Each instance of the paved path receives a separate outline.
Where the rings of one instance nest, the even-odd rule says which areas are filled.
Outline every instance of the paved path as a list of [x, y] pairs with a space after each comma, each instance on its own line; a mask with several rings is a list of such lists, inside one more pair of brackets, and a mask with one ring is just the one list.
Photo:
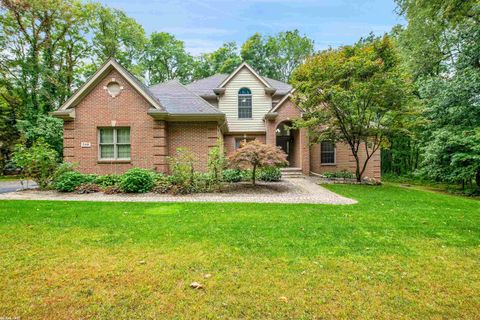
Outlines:
[[0, 194], [13, 192], [27, 188], [32, 189], [37, 187], [36, 183], [32, 181], [28, 181], [24, 180], [22, 186], [22, 180], [12, 180], [10, 181], [0, 181]]
[[[85, 194], [65, 193], [61, 193], [54, 191], [46, 191], [28, 190], [11, 193], [0, 194], [0, 200], [39, 200], [82, 201], [150, 202], [233, 202], [268, 203], [298, 203], [321, 204], [353, 204], [358, 201], [341, 196], [322, 187], [317, 184], [314, 179], [308, 178], [294, 178], [290, 179], [285, 179], [281, 182], [275, 183], [259, 183], [258, 190], [252, 189], [248, 192], [237, 193], [237, 192], [182, 195], [156, 194], [151, 193], [143, 194], [124, 194], [106, 195], [102, 193]], [[271, 187], [273, 191], [264, 191]]]

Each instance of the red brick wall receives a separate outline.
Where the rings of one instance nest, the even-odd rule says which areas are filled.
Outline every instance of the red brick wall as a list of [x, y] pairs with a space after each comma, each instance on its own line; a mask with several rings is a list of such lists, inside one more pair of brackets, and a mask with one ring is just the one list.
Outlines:
[[168, 122], [168, 128], [167, 132], [168, 140], [168, 153], [173, 156], [176, 154], [177, 148], [183, 147], [189, 150], [193, 155], [196, 161], [194, 165], [194, 168], [199, 171], [207, 171], [208, 167], [207, 165], [209, 149], [214, 146], [221, 135], [216, 122]]
[[[317, 173], [330, 172], [347, 171], [355, 173], [356, 163], [349, 146], [343, 143], [336, 143], [336, 165], [322, 165], [320, 162], [320, 144], [315, 144], [311, 146], [310, 155], [310, 159], [311, 171]], [[378, 150], [369, 161], [365, 172], [364, 177], [379, 179], [381, 178], [380, 165], [380, 153]], [[364, 151], [360, 153], [361, 164], [363, 165], [363, 161], [365, 158], [365, 153]]]
[[[114, 70], [96, 85], [96, 86], [76, 107], [76, 117], [74, 121], [65, 122], [64, 129], [65, 136], [64, 143], [64, 149], [65, 161], [78, 163], [78, 170], [82, 172], [102, 174], [113, 173], [121, 173], [133, 167], [139, 167], [163, 171], [167, 169], [165, 165], [166, 147], [166, 133], [164, 121], [156, 121], [146, 113], [150, 105], [117, 71]], [[107, 162], [99, 161], [98, 151], [98, 127], [130, 127], [131, 143], [131, 162]], [[113, 99], [104, 88], [113, 78], [124, 88], [120, 94]], [[80, 146], [81, 142], [91, 142], [91, 148], [84, 148]]]
[[265, 134], [255, 134], [249, 133], [241, 134], [243, 133], [239, 133], [237, 134], [225, 135], [224, 138], [224, 146], [226, 155], [228, 155], [235, 151], [235, 142], [236, 138], [242, 138], [246, 137], [248, 139], [254, 138], [262, 143], [266, 143], [266, 138]]
[[[294, 140], [293, 150], [291, 152], [290, 167], [297, 167], [302, 169], [303, 174], [309, 175], [310, 171], [310, 164], [309, 153], [310, 151], [306, 129], [302, 128], [293, 132]], [[267, 130], [266, 138], [267, 144], [276, 145], [276, 128], [283, 122], [288, 121], [292, 121], [301, 117], [301, 112], [289, 98], [276, 111], [278, 114], [274, 120], [268, 120], [266, 124]]]

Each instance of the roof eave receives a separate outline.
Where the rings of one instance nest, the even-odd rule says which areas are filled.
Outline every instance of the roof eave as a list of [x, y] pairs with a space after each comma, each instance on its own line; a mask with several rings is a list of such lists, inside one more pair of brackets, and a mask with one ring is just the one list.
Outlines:
[[54, 112], [52, 112], [49, 114], [53, 116], [53, 117], [61, 119], [65, 121], [73, 121], [75, 118], [75, 110], [73, 109], [69, 109], [65, 111], [63, 111], [59, 110]]

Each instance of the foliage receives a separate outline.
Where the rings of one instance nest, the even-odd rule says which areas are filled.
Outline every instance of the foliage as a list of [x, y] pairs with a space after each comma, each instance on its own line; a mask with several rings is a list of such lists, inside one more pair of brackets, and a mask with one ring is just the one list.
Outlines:
[[119, 185], [120, 189], [124, 192], [129, 193], [144, 193], [150, 191], [154, 187], [155, 183], [155, 173], [149, 170], [140, 168], [132, 168], [122, 175], [121, 181]]
[[237, 46], [235, 42], [228, 42], [223, 44], [223, 46], [216, 50], [210, 53], [203, 54], [195, 60], [193, 72], [193, 79], [200, 79], [219, 73], [230, 73], [234, 71], [237, 66], [241, 64], [241, 59], [238, 54]]
[[140, 74], [141, 70], [136, 64], [138, 62], [147, 42], [143, 27], [132, 18], [127, 16], [123, 11], [103, 6], [99, 4], [95, 4], [89, 19], [89, 23], [93, 34], [92, 41], [92, 50], [96, 61], [104, 61], [112, 57], [116, 59], [125, 67], [129, 69], [135, 74]]
[[26, 145], [31, 145], [35, 141], [41, 138], [49, 144], [50, 146], [56, 150], [57, 154], [61, 156], [63, 152], [63, 121], [59, 119], [54, 118], [48, 115], [39, 115], [36, 119], [30, 120], [18, 120], [17, 124], [19, 132], [25, 139]]
[[243, 60], [247, 62], [262, 75], [283, 81], [288, 82], [294, 69], [304, 62], [314, 51], [314, 42], [306, 36], [301, 36], [298, 30], [291, 31], [281, 32], [274, 36], [262, 37], [259, 33], [255, 33], [253, 36], [246, 40], [241, 49], [241, 56]]
[[163, 175], [158, 175], [157, 179], [156, 180], [155, 185], [152, 190], [152, 192], [161, 194], [166, 193], [170, 191], [172, 185], [168, 177]]
[[[410, 80], [400, 67], [398, 51], [391, 37], [385, 36], [381, 38], [373, 38], [365, 39], [352, 46], [326, 50], [311, 58], [296, 70], [293, 77], [293, 82], [297, 89], [296, 94], [297, 103], [305, 110], [305, 117], [296, 124], [309, 128], [312, 143], [327, 140], [341, 141], [348, 145], [356, 161], [356, 179], [360, 181], [372, 156], [382, 147], [387, 147], [389, 133], [406, 131], [404, 123], [405, 116], [410, 112], [409, 103], [411, 92]], [[361, 150], [365, 153], [365, 157], [359, 157]]]
[[96, 175], [87, 174], [83, 174], [79, 172], [75, 171], [67, 171], [57, 176], [53, 182], [53, 186], [57, 191], [64, 192], [73, 192], [78, 187], [83, 184], [88, 183], [94, 183], [96, 179]]
[[101, 190], [100, 186], [94, 183], [84, 183], [75, 188], [75, 192], [79, 194], [87, 194], [100, 192]]
[[430, 179], [446, 182], [459, 182], [464, 186], [475, 180], [480, 189], [480, 160], [479, 155], [480, 107], [478, 99], [480, 92], [480, 59], [480, 7], [476, 1], [440, 0], [425, 1], [397, 0], [400, 11], [408, 21], [408, 25], [397, 33], [405, 62], [415, 76], [417, 89], [423, 108], [423, 115], [427, 122], [423, 128], [421, 149], [423, 160], [420, 172]]
[[176, 152], [176, 156], [168, 158], [169, 167], [171, 171], [171, 175], [169, 176], [169, 180], [173, 186], [174, 190], [174, 193], [179, 193], [184, 194], [193, 192], [194, 176], [195, 171], [193, 165], [195, 161], [193, 154], [185, 148], [177, 148]]
[[229, 158], [230, 165], [234, 167], [251, 167], [252, 171], [251, 178], [252, 184], [255, 185], [256, 179], [257, 168], [271, 167], [287, 165], [286, 154], [278, 147], [264, 144], [256, 140], [254, 140], [243, 144], [241, 148], [237, 149]]
[[259, 173], [259, 179], [263, 181], [270, 182], [276, 182], [281, 180], [281, 175], [282, 177], [281, 171], [279, 168], [275, 167], [266, 167], [262, 169], [261, 169]]
[[178, 40], [171, 34], [163, 32], [155, 32], [150, 35], [149, 40], [145, 47], [142, 57], [142, 63], [144, 71], [148, 77], [148, 82], [152, 84], [164, 82], [169, 80], [176, 79], [183, 83], [189, 82], [192, 76], [193, 58], [186, 52], [183, 41]]
[[223, 145], [221, 140], [218, 140], [215, 146], [209, 150], [208, 159], [208, 164], [209, 174], [213, 177], [214, 181], [218, 182], [222, 180], [222, 172], [226, 165], [226, 160], [223, 151]]
[[228, 182], [239, 182], [243, 180], [244, 175], [244, 171], [239, 169], [224, 169], [222, 173], [223, 181]]
[[347, 171], [339, 171], [335, 172], [325, 172], [321, 175], [327, 178], [332, 178], [351, 179], [356, 179], [355, 174], [352, 173]]
[[58, 166], [58, 161], [56, 152], [46, 143], [41, 139], [34, 143], [31, 147], [25, 147], [24, 144], [18, 144], [15, 149], [12, 159], [12, 162], [18, 167], [22, 169], [22, 175], [35, 181], [41, 189], [45, 189], [49, 185]]
[[122, 180], [122, 176], [121, 175], [113, 174], [110, 174], [106, 175], [101, 175], [96, 178], [95, 183], [96, 184], [103, 188], [105, 188], [111, 186], [119, 186], [119, 185]]

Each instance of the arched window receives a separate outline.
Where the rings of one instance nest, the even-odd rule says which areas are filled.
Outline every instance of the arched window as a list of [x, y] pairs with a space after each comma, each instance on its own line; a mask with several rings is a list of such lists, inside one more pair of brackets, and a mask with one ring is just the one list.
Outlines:
[[252, 118], [252, 97], [251, 90], [247, 88], [241, 88], [238, 93], [238, 118]]

